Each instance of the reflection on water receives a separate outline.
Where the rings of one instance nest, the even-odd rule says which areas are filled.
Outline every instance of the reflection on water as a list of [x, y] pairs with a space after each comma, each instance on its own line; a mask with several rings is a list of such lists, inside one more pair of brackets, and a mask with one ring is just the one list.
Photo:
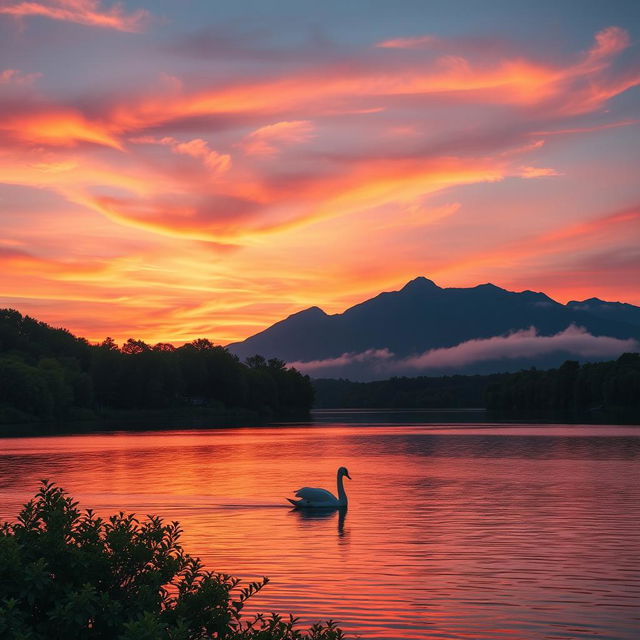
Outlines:
[[[158, 514], [182, 521], [185, 547], [212, 568], [251, 579], [266, 575], [273, 580], [256, 598], [252, 609], [294, 611], [308, 621], [331, 616], [362, 637], [511, 639], [574, 638], [637, 639], [640, 622], [640, 427], [473, 425], [406, 424], [374, 426], [375, 418], [358, 415], [358, 425], [328, 423], [282, 428], [122, 433], [0, 440], [0, 518], [13, 518], [22, 503], [33, 494], [40, 478], [49, 477], [102, 514], [121, 510]], [[339, 466], [347, 465], [354, 480], [348, 485], [349, 509], [297, 511], [285, 502], [301, 484], [330, 487]]]
[[337, 521], [337, 533], [342, 539], [345, 535], [344, 527], [347, 514], [347, 507], [341, 507], [343, 508], [323, 509], [291, 509], [290, 513], [293, 514], [299, 518], [302, 531], [305, 534], [305, 521], [330, 520]]

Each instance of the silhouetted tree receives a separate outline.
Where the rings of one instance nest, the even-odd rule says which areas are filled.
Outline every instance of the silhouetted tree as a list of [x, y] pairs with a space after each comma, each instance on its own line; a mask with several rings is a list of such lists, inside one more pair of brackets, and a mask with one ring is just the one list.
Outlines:
[[640, 353], [624, 353], [616, 361], [580, 364], [575, 361], [567, 361], [559, 368], [546, 371], [529, 370], [511, 374], [506, 374], [498, 381], [488, 387], [486, 396], [488, 408], [510, 412], [535, 415], [547, 412], [561, 412], [581, 411], [606, 408], [632, 410], [640, 409]]
[[175, 348], [172, 344], [168, 343], [162, 343], [162, 342], [154, 345], [152, 349], [155, 351], [166, 352], [174, 352]]
[[140, 339], [129, 338], [120, 349], [111, 336], [93, 347], [62, 329], [56, 329], [9, 309], [0, 310], [0, 380], [4, 381], [0, 389], [0, 421], [9, 416], [45, 420], [70, 418], [77, 409], [144, 409], [199, 404], [222, 409], [246, 408], [270, 414], [309, 411], [314, 396], [309, 379], [277, 359], [266, 360], [258, 355], [250, 365], [242, 364], [236, 356], [204, 337], [177, 348], [168, 343], [158, 343], [152, 347]]
[[245, 361], [247, 366], [254, 369], [265, 367], [267, 363], [264, 357], [257, 354], [253, 356], [247, 357]]
[[143, 353], [151, 350], [148, 344], [140, 340], [136, 340], [129, 338], [125, 344], [123, 344], [121, 351], [125, 354], [134, 355]]

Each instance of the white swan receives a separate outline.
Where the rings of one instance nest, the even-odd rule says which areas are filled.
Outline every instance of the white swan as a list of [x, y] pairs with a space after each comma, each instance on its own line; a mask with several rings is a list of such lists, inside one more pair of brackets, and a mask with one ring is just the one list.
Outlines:
[[337, 472], [337, 487], [338, 497], [336, 498], [332, 493], [325, 489], [321, 488], [316, 488], [304, 487], [298, 490], [295, 494], [300, 500], [287, 499], [295, 508], [338, 508], [347, 506], [347, 498], [343, 483], [343, 477], [351, 478], [346, 467], [340, 467]]

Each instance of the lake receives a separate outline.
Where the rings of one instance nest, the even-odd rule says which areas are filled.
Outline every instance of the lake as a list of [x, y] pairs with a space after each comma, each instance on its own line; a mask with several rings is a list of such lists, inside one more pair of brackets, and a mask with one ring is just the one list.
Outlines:
[[[201, 557], [209, 568], [251, 579], [265, 575], [273, 581], [254, 599], [251, 610], [295, 612], [306, 622], [329, 618], [338, 620], [349, 635], [365, 638], [569, 639], [594, 638], [638, 640], [640, 625], [640, 427], [562, 425], [444, 424], [401, 414], [323, 412], [311, 424], [227, 429], [120, 432], [0, 439], [0, 520], [14, 518], [21, 504], [35, 493], [40, 478], [50, 478], [101, 515], [122, 510], [180, 520], [184, 529], [183, 544], [190, 553]], [[348, 467], [353, 480], [345, 480], [349, 501], [349, 511], [307, 514], [289, 509], [284, 499], [301, 486], [321, 486], [335, 492], [335, 473], [341, 464]]]

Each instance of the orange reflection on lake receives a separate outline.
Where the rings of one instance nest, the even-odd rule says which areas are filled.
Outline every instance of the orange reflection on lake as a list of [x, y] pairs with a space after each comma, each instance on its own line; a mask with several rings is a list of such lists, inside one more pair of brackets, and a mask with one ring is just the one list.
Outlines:
[[[85, 505], [105, 514], [122, 510], [157, 514], [183, 523], [185, 549], [203, 559], [209, 568], [251, 579], [267, 575], [272, 581], [254, 600], [250, 610], [295, 612], [306, 622], [336, 618], [349, 633], [372, 638], [472, 638], [477, 639], [596, 638], [637, 639], [640, 598], [640, 428], [621, 427], [457, 425], [364, 425], [332, 424], [222, 430], [119, 432], [84, 435], [0, 439], [0, 519], [12, 519], [43, 477], [56, 481]], [[335, 472], [345, 464], [354, 480], [345, 482], [350, 504], [347, 512], [308, 513], [291, 510], [285, 499], [303, 485], [324, 487], [335, 493]]]

